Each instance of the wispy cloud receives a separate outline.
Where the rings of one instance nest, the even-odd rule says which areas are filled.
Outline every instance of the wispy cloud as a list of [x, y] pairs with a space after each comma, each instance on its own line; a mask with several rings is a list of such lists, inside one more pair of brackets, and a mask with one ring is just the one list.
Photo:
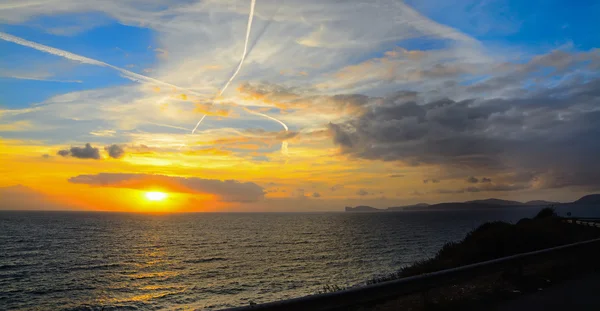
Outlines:
[[40, 44], [17, 37], [6, 33], [0, 32], [0, 39], [17, 44], [25, 46], [47, 53], [86, 64], [111, 68], [121, 73], [124, 77], [137, 82], [145, 82], [169, 87], [202, 97], [203, 95], [191, 90], [184, 88], [149, 77], [132, 72], [128, 70], [111, 65], [107, 63], [55, 48]]
[[0, 78], [6, 78], [23, 80], [42, 81], [48, 82], [65, 83], [83, 83], [83, 81], [81, 80], [65, 80], [57, 79], [43, 78], [32, 76], [25, 76], [13, 75], [9, 76], [5, 75], [0, 75]]

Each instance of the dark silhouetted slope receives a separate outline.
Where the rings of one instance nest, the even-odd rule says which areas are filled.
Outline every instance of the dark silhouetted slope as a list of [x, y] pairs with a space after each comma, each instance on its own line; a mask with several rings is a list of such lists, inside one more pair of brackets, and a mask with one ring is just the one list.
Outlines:
[[589, 194], [591, 195], [587, 195], [573, 202], [573, 204], [574, 204], [595, 205], [600, 204], [600, 194]]
[[525, 203], [523, 204], [530, 206], [545, 206], [552, 205], [561, 204], [560, 202], [556, 202], [541, 200], [533, 200]]

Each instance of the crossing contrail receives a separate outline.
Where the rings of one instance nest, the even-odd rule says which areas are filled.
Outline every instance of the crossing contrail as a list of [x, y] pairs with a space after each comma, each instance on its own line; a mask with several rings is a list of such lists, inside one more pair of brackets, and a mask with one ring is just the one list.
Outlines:
[[32, 48], [39, 51], [58, 56], [71, 60], [86, 64], [110, 68], [121, 73], [122, 76], [130, 80], [137, 82], [145, 82], [169, 87], [191, 94], [201, 97], [206, 96], [191, 90], [149, 77], [139, 74], [133, 72], [104, 62], [79, 55], [63, 50], [44, 45], [23, 39], [6, 33], [0, 32], [0, 39], [20, 45]]
[[[236, 69], [225, 85], [223, 87], [218, 94], [218, 97], [224, 93], [228, 87], [238, 74], [242, 67], [246, 57], [248, 49], [248, 45], [251, 31], [254, 12], [256, 0], [251, 0], [250, 9], [248, 20], [243, 52], [239, 63]], [[275, 118], [259, 112], [254, 111], [244, 107], [244, 110], [249, 113], [264, 117], [274, 121], [282, 125], [287, 133], [288, 130], [287, 125], [281, 121]], [[206, 116], [205, 113], [198, 122], [190, 134], [194, 134], [197, 129]], [[287, 155], [287, 143], [285, 140], [282, 144], [282, 152]]]
[[[200, 97], [204, 97], [205, 95], [186, 88], [133, 72], [107, 63], [80, 55], [56, 48], [34, 42], [2, 32], [0, 32], [0, 39], [43, 52], [86, 64], [110, 68], [120, 73], [125, 78], [139, 83], [144, 82], [173, 88], [181, 91], [190, 94]], [[256, 0], [251, 0], [251, 3], [243, 52], [240, 62], [234, 73], [220, 91], [218, 96], [222, 95], [240, 71], [245, 60], [247, 53]], [[287, 133], [288, 129], [286, 124], [275, 118], [259, 112], [244, 108], [246, 112], [264, 117], [274, 121], [282, 125]], [[204, 114], [192, 131], [193, 135], [206, 116], [206, 114]], [[282, 152], [287, 154], [287, 143], [285, 140], [282, 144]]]
[[236, 70], [221, 90], [219, 94], [220, 97], [227, 88], [240, 71], [246, 56], [247, 52], [248, 44], [251, 31], [255, 5], [256, 0], [251, 0], [250, 11], [247, 26], [247, 28], [245, 40], [244, 47], [241, 59]]
[[[250, 9], [245, 40], [244, 47], [241, 59], [236, 70], [232, 75], [225, 85], [222, 87], [217, 96], [218, 97], [222, 95], [239, 72], [240, 71], [246, 56], [249, 38], [251, 32], [251, 28], [253, 19], [254, 11], [256, 0], [251, 0]], [[198, 122], [190, 134], [194, 134], [197, 129], [206, 116], [205, 113]]]

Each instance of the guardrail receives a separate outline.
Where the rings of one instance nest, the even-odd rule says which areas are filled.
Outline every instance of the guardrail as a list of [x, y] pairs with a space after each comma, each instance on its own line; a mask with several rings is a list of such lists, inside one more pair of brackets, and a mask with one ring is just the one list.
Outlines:
[[578, 218], [576, 219], [566, 219], [565, 221], [568, 223], [573, 223], [581, 225], [600, 228], [600, 219], [598, 218]]
[[305, 310], [320, 311], [343, 310], [348, 308], [386, 300], [429, 290], [459, 279], [466, 279], [474, 276], [483, 271], [488, 271], [492, 268], [497, 268], [501, 266], [522, 266], [526, 261], [531, 260], [539, 256], [572, 251], [581, 248], [593, 246], [600, 246], [600, 239], [591, 240], [510, 256], [501, 258], [421, 275], [410, 277], [329, 293], [318, 294], [286, 300], [226, 309], [222, 311], [272, 311], [277, 310], [296, 311]]

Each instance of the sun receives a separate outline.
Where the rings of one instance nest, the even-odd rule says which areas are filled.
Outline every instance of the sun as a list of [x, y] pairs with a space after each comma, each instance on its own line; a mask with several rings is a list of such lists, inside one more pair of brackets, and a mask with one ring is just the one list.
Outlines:
[[167, 196], [167, 194], [163, 192], [159, 192], [153, 191], [151, 192], [146, 192], [145, 195], [146, 198], [151, 201], [160, 201], [164, 200]]

